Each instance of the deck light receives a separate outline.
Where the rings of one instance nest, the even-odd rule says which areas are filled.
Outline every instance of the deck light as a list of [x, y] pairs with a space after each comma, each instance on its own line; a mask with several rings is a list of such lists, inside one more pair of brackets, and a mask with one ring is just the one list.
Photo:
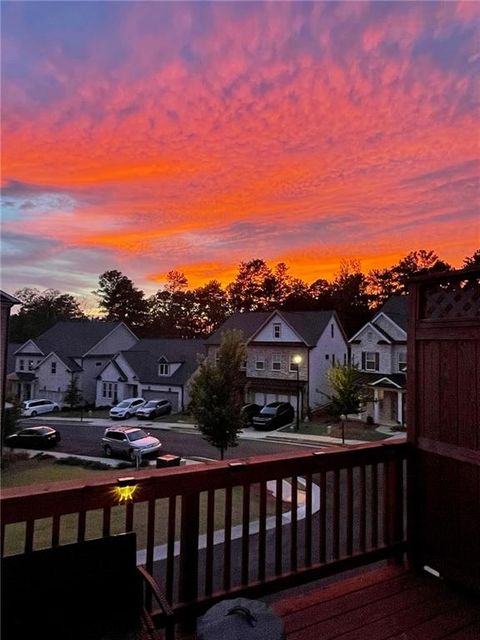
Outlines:
[[114, 489], [114, 491], [119, 503], [133, 501], [133, 497], [135, 493], [138, 488], [138, 485], [134, 477], [123, 477], [117, 479], [117, 483]]

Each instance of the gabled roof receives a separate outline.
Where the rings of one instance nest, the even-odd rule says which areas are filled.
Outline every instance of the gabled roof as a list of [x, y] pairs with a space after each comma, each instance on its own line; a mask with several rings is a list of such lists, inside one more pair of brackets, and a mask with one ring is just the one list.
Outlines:
[[395, 341], [392, 337], [380, 327], [376, 325], [372, 322], [368, 322], [348, 341], [353, 344], [362, 342], [356, 338], [367, 330], [373, 330], [378, 333], [382, 341], [386, 341], [390, 343]]
[[334, 311], [274, 311], [272, 312], [255, 312], [235, 313], [211, 336], [207, 339], [206, 343], [214, 345], [220, 344], [223, 333], [229, 330], [241, 330], [247, 344], [261, 328], [272, 318], [277, 314], [294, 330], [307, 346], [312, 347], [316, 346], [320, 337], [335, 313]]
[[87, 321], [62, 321], [57, 323], [52, 327], [35, 339], [35, 342], [42, 350], [46, 354], [54, 352], [67, 363], [67, 358], [80, 358], [95, 345], [109, 334], [118, 326], [122, 324], [121, 322]]
[[359, 377], [359, 380], [362, 384], [373, 387], [382, 387], [398, 389], [402, 389], [406, 388], [406, 374], [402, 373], [394, 373], [390, 374], [380, 373], [374, 373], [362, 372]]
[[111, 365], [116, 369], [119, 375], [119, 380], [123, 381], [127, 381], [128, 379], [127, 375], [124, 372], [121, 368], [116, 360], [117, 359], [114, 359], [109, 361], [104, 365], [99, 373], [95, 378], [100, 379], [101, 376], [104, 371]]
[[[166, 339], [142, 339], [130, 349], [121, 353], [141, 383], [172, 385], [184, 385], [198, 367], [198, 356], [205, 354], [204, 340], [198, 340]], [[163, 355], [168, 363], [182, 363], [172, 376], [158, 376], [158, 361]]]
[[69, 371], [74, 372], [78, 372], [82, 371], [82, 367], [72, 358], [60, 352], [52, 351], [46, 355], [39, 363], [39, 364], [34, 367], [35, 370], [42, 366], [44, 362], [48, 360], [51, 356], [55, 356], [59, 358], [65, 365]]
[[373, 321], [374, 321], [377, 316], [382, 313], [389, 318], [405, 331], [407, 330], [408, 306], [408, 296], [396, 295], [390, 297], [381, 308]]

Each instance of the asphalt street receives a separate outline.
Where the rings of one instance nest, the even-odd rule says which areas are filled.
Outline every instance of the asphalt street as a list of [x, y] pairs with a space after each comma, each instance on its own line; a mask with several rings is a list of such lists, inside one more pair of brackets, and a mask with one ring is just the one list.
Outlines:
[[[62, 440], [56, 447], [55, 451], [80, 455], [103, 457], [101, 441], [105, 428], [111, 424], [106, 421], [105, 425], [95, 425], [85, 422], [62, 420], [49, 421], [46, 416], [43, 420], [39, 418], [21, 420], [19, 425], [23, 428], [35, 424], [44, 424], [53, 427], [60, 432]], [[141, 426], [161, 440], [162, 444], [162, 454], [178, 455], [184, 458], [201, 457], [216, 459], [220, 458], [218, 450], [207, 443], [200, 434], [191, 432], [149, 428], [139, 422], [138, 426]], [[298, 452], [301, 448], [296, 444], [284, 444], [262, 439], [249, 440], [241, 439], [237, 447], [227, 449], [224, 456], [229, 459], [294, 451]]]

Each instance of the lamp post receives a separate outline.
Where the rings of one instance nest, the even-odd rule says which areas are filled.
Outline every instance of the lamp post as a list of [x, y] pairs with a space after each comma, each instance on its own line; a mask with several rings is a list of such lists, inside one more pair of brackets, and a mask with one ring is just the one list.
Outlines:
[[297, 400], [296, 423], [296, 431], [299, 431], [300, 411], [300, 390], [299, 375], [299, 371], [300, 365], [302, 361], [302, 356], [298, 354], [293, 356], [292, 362], [296, 365], [297, 394]]

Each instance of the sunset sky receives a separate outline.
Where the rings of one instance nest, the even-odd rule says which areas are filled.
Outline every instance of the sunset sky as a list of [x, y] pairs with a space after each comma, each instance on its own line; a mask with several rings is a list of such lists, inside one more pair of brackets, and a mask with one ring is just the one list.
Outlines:
[[2, 289], [12, 293], [21, 287], [53, 288], [81, 296], [93, 291], [103, 270], [119, 269], [149, 294], [160, 288], [169, 269], [184, 271], [193, 287], [216, 277], [224, 284], [232, 280], [240, 261], [258, 257], [270, 263], [286, 261], [292, 275], [311, 281], [334, 274], [342, 257], [360, 258], [363, 270], [390, 265], [413, 249], [430, 248], [455, 266], [480, 246], [479, 185], [479, 128], [480, 2], [351, 2], [339, 3], [229, 2], [2, 2]]

